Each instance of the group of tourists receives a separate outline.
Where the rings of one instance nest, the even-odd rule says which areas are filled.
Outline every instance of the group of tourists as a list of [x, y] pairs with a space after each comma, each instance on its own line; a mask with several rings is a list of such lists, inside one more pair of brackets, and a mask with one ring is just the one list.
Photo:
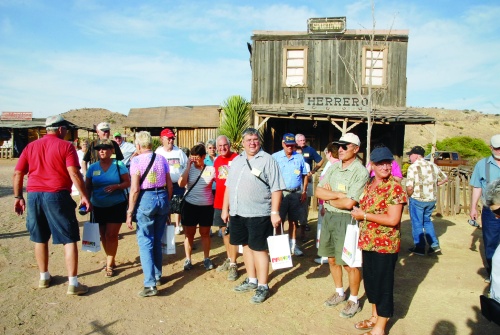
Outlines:
[[[302, 256], [296, 232], [308, 231], [307, 210], [311, 177], [323, 164], [323, 159], [311, 148], [306, 145], [304, 134], [283, 134], [282, 150], [271, 155], [261, 149], [262, 142], [256, 129], [248, 128], [242, 134], [242, 153], [232, 153], [229, 140], [225, 135], [195, 146], [186, 154], [174, 145], [175, 133], [167, 127], [160, 134], [162, 145], [153, 153], [151, 133], [143, 131], [137, 133], [134, 144], [124, 142], [120, 133], [114, 133], [114, 141], [110, 139], [110, 125], [104, 122], [96, 126], [99, 139], [86, 144], [87, 149], [80, 158], [72, 144], [63, 140], [67, 132], [67, 123], [60, 115], [46, 119], [47, 136], [26, 146], [15, 168], [14, 177], [15, 211], [20, 214], [27, 210], [27, 227], [35, 247], [35, 255], [40, 271], [39, 288], [50, 287], [51, 276], [48, 270], [48, 241], [52, 235], [53, 244], [63, 244], [69, 281], [67, 295], [85, 294], [89, 289], [77, 280], [79, 228], [75, 213], [76, 204], [69, 194], [73, 183], [80, 194], [80, 203], [100, 226], [101, 243], [106, 254], [106, 263], [102, 270], [107, 278], [115, 276], [118, 235], [123, 221], [131, 230], [135, 221], [139, 253], [144, 276], [144, 285], [139, 295], [145, 297], [156, 295], [162, 280], [162, 255], [161, 242], [166, 223], [170, 223], [170, 203], [173, 196], [184, 196], [181, 214], [176, 221], [176, 234], [184, 230], [185, 272], [193, 269], [192, 250], [197, 227], [201, 238], [204, 268], [211, 271], [215, 266], [210, 257], [210, 235], [212, 225], [219, 226], [227, 257], [216, 271], [228, 271], [227, 280], [235, 281], [239, 276], [236, 260], [238, 246], [242, 245], [246, 279], [233, 289], [238, 293], [255, 292], [249, 302], [259, 304], [271, 295], [268, 284], [269, 262], [267, 238], [288, 219], [291, 255]], [[412, 163], [408, 169], [405, 190], [401, 184], [401, 171], [388, 147], [378, 146], [372, 150], [366, 168], [357, 156], [361, 145], [360, 139], [354, 133], [347, 133], [325, 148], [326, 161], [315, 194], [320, 201], [318, 221], [320, 225], [317, 263], [328, 263], [336, 291], [323, 303], [328, 307], [344, 304], [339, 316], [349, 319], [360, 310], [358, 295], [361, 281], [361, 270], [342, 261], [342, 252], [348, 225], [359, 225], [358, 247], [362, 250], [362, 263], [365, 291], [372, 308], [372, 317], [355, 324], [355, 328], [374, 335], [383, 334], [388, 320], [393, 314], [394, 271], [400, 249], [400, 224], [404, 205], [408, 202], [411, 216], [414, 245], [409, 251], [420, 256], [436, 254], [441, 250], [430, 217], [435, 205], [438, 186], [448, 180], [437, 166], [423, 158], [424, 149], [417, 145], [407, 153]], [[489, 178], [493, 180], [499, 166], [487, 162], [485, 168], [476, 168], [472, 181], [475, 188], [473, 208]], [[349, 295], [347, 299], [342, 280], [342, 269], [346, 270], [349, 278]], [[23, 195], [23, 177], [29, 173], [26, 202]], [[493, 256], [487, 243], [487, 259], [491, 270]], [[486, 232], [492, 236], [499, 229], [494, 227]], [[491, 220], [498, 220], [494, 207]], [[483, 228], [490, 221], [483, 217]], [[476, 218], [477, 212], [471, 210], [471, 217]], [[483, 169], [487, 177], [480, 177]], [[483, 216], [489, 213], [485, 206]]]

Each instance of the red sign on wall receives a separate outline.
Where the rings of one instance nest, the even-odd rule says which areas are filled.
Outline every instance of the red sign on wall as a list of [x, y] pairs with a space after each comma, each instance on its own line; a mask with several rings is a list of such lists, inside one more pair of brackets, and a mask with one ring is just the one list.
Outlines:
[[0, 119], [3, 121], [6, 120], [27, 121], [31, 121], [32, 119], [32, 112], [2, 112]]

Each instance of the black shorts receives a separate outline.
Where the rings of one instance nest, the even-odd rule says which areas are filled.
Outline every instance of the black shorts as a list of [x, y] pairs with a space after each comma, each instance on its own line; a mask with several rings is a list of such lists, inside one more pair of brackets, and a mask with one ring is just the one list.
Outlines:
[[393, 316], [393, 312], [394, 308], [393, 303], [394, 273], [395, 266], [398, 258], [398, 253], [380, 253], [362, 250], [363, 262], [363, 278], [365, 289], [369, 302], [376, 305], [378, 315], [388, 318]]
[[94, 223], [95, 222], [100, 224], [98, 225], [102, 225], [110, 223], [121, 223], [126, 222], [127, 201], [108, 207], [101, 207], [93, 206]]
[[224, 223], [221, 217], [222, 210], [220, 209], [214, 209], [213, 224], [214, 226], [219, 227], [225, 227], [227, 226], [226, 223]]
[[198, 225], [201, 227], [211, 227], [213, 222], [214, 212], [213, 205], [206, 205], [202, 206], [194, 205], [186, 201], [185, 200], [184, 205], [182, 212], [182, 225], [187, 226], [192, 226], [196, 227]]
[[249, 217], [249, 218], [238, 216], [230, 216], [230, 244], [235, 245], [248, 245], [251, 250], [258, 251], [265, 251], [268, 249], [267, 240], [268, 237], [273, 235], [273, 227], [271, 221], [270, 216], [258, 217]]

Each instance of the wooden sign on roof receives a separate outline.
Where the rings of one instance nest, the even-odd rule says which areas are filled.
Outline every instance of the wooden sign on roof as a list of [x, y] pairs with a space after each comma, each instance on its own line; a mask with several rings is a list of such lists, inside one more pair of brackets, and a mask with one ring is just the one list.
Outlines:
[[32, 112], [2, 112], [0, 119], [3, 121], [10, 121], [14, 120], [19, 121], [31, 121], [32, 119]]
[[312, 18], [308, 19], [308, 34], [329, 34], [333, 33], [340, 34], [344, 33], [346, 30], [346, 17], [331, 17], [327, 18]]

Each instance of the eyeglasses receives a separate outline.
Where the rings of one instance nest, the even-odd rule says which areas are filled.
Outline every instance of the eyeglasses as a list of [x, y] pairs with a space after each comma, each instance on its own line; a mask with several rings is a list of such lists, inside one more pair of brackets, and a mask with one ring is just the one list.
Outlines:
[[348, 150], [349, 148], [349, 144], [339, 144], [339, 148], [342, 148], [344, 150]]

